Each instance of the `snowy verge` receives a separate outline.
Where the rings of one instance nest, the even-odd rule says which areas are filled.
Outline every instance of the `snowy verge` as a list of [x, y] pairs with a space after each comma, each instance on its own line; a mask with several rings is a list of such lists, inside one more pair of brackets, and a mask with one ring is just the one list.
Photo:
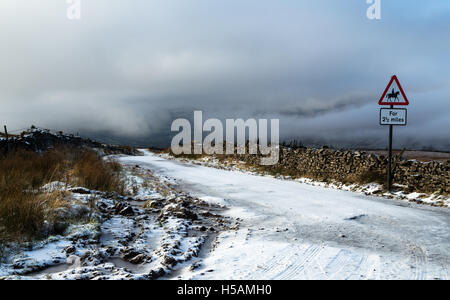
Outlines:
[[69, 222], [59, 235], [52, 234], [44, 239], [23, 244], [7, 244], [4, 259], [0, 265], [0, 279], [21, 280], [25, 279], [104, 280], [131, 279], [135, 280], [156, 279], [165, 276], [170, 278], [172, 272], [180, 265], [186, 264], [198, 257], [207, 239], [213, 234], [227, 228], [227, 221], [221, 218], [211, 218], [210, 210], [223, 210], [222, 206], [214, 205], [188, 195], [171, 187], [170, 180], [157, 178], [149, 171], [134, 167], [125, 167], [126, 185], [128, 196], [91, 190], [81, 187], [73, 187], [61, 182], [52, 182], [40, 188], [44, 193], [64, 192], [66, 205], [59, 213]]
[[212, 156], [206, 156], [196, 160], [194, 159], [178, 158], [166, 153], [158, 153], [154, 154], [163, 158], [196, 165], [240, 172], [247, 174], [268, 177], [285, 180], [289, 180], [310, 185], [355, 192], [370, 196], [377, 196], [392, 199], [400, 200], [433, 206], [450, 208], [450, 197], [445, 196], [438, 193], [428, 194], [414, 192], [410, 193], [403, 191], [403, 186], [394, 184], [394, 191], [388, 192], [383, 189], [383, 186], [377, 183], [359, 184], [346, 184], [334, 181], [326, 182], [317, 181], [309, 178], [297, 178], [293, 179], [292, 177], [280, 175], [276, 176], [254, 170], [241, 161], [234, 161], [230, 163], [224, 163]]

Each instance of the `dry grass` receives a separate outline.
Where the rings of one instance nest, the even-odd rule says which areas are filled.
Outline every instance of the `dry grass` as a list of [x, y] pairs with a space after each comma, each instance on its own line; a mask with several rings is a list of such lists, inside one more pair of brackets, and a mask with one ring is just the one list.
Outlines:
[[62, 181], [72, 185], [83, 186], [90, 189], [123, 193], [124, 187], [120, 175], [120, 165], [112, 161], [106, 161], [92, 150], [68, 148], [60, 148], [42, 153], [37, 153], [29, 151], [19, 151], [0, 157], [0, 240], [25, 240], [35, 237], [40, 233], [44, 221], [49, 218], [49, 211], [67, 204], [64, 199], [66, 195], [60, 192], [50, 193], [41, 193], [40, 188], [47, 183], [55, 181]]
[[83, 152], [80, 157], [75, 163], [72, 171], [74, 176], [72, 177], [77, 185], [80, 186], [95, 190], [108, 191], [114, 191], [122, 194], [124, 191], [124, 186], [122, 181], [119, 176], [117, 176], [121, 169], [120, 164], [114, 161], [105, 161], [99, 158], [95, 152]]
[[360, 174], [352, 174], [347, 176], [343, 181], [343, 183], [350, 184], [360, 184], [377, 183], [384, 186], [387, 180], [387, 176], [386, 174], [379, 171], [373, 170], [368, 170]]
[[[150, 151], [157, 153], [161, 153], [168, 154], [176, 158], [186, 159], [191, 160], [199, 160], [204, 158], [205, 157], [210, 156], [204, 153], [200, 154], [194, 154], [194, 149], [192, 145], [191, 150], [191, 154], [184, 154], [186, 153], [179, 154], [175, 154], [173, 153], [171, 148], [161, 149], [157, 149], [149, 148]], [[221, 156], [225, 157], [225, 155], [213, 155], [216, 157]]]

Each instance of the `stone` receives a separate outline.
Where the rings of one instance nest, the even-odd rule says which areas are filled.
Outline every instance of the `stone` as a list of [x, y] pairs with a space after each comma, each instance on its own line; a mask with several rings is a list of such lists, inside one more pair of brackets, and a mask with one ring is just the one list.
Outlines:
[[90, 194], [92, 193], [91, 190], [90, 190], [86, 188], [81, 187], [78, 187], [74, 188], [70, 189], [70, 190], [72, 193], [83, 194]]
[[192, 271], [194, 271], [198, 269], [202, 266], [202, 263], [200, 262], [196, 262], [192, 264], [189, 269]]
[[167, 256], [164, 256], [162, 263], [163, 265], [172, 267], [176, 265], [178, 263], [176, 259], [174, 257], [166, 255]]
[[130, 248], [125, 250], [122, 256], [124, 260], [131, 261], [129, 260], [133, 259], [142, 254], [142, 253], [136, 251], [135, 249]]
[[130, 206], [128, 206], [124, 208], [119, 212], [120, 215], [125, 216], [133, 216], [135, 214], [133, 208]]
[[68, 255], [70, 255], [76, 252], [76, 248], [73, 246], [69, 246], [63, 249], [63, 251]]
[[128, 261], [131, 263], [134, 264], [140, 264], [144, 262], [146, 259], [147, 261], [147, 256], [143, 254], [140, 254], [138, 255]]
[[145, 209], [149, 209], [156, 208], [159, 206], [158, 203], [159, 202], [154, 200], [152, 201], [148, 201], [144, 204], [143, 208]]
[[148, 277], [150, 280], [154, 280], [159, 278], [165, 275], [166, 273], [163, 268], [159, 268], [158, 270], [151, 270], [148, 275]]

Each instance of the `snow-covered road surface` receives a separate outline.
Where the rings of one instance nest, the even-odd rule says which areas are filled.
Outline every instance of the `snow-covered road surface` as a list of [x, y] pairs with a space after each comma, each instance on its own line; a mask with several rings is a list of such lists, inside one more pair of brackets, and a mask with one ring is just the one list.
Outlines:
[[219, 244], [203, 261], [203, 267], [196, 271], [181, 270], [181, 277], [185, 279], [448, 279], [450, 275], [450, 211], [446, 208], [435, 208], [399, 201], [366, 196], [350, 192], [320, 187], [289, 181], [181, 163], [159, 157], [147, 151], [143, 157], [121, 157], [121, 163], [137, 165], [151, 169], [156, 175], [164, 175], [177, 181], [179, 185], [196, 196], [210, 201], [223, 203], [230, 208], [226, 214], [243, 220], [239, 230], [223, 232], [218, 237]]

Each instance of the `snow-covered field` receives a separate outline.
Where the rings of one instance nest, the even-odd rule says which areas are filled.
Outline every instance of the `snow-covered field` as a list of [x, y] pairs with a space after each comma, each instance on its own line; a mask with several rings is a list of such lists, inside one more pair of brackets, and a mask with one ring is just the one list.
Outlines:
[[211, 251], [204, 258], [197, 268], [179, 268], [177, 278], [192, 279], [448, 279], [450, 275], [450, 211], [446, 208], [431, 207], [380, 197], [366, 196], [361, 194], [302, 183], [201, 166], [169, 160], [145, 151], [145, 156], [119, 158], [122, 163], [150, 169], [155, 175], [170, 178], [181, 188], [206, 201], [225, 205], [229, 208], [225, 214], [238, 220], [240, 224], [235, 230], [222, 231], [218, 236]]

